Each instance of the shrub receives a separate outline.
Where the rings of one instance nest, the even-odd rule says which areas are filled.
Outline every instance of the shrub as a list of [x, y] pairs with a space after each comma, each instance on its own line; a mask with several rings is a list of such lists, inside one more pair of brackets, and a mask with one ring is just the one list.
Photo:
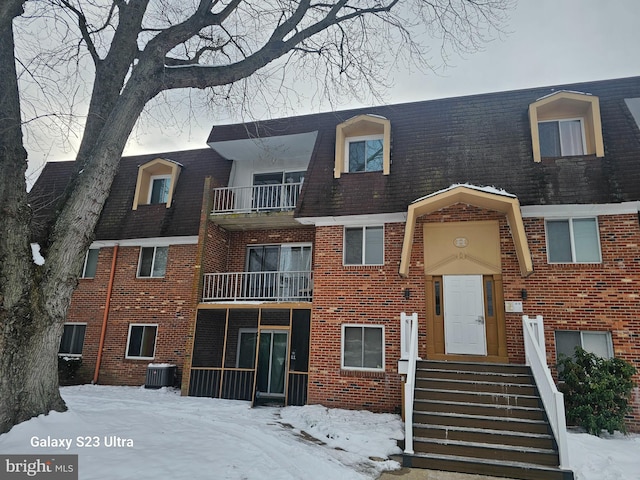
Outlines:
[[616, 430], [626, 432], [624, 417], [631, 411], [630, 398], [634, 383], [631, 378], [637, 371], [629, 362], [618, 358], [605, 359], [586, 351], [577, 346], [573, 357], [561, 356], [558, 365], [561, 380], [560, 389], [564, 395], [567, 423], [584, 427], [588, 433], [599, 436], [603, 429], [612, 434]]

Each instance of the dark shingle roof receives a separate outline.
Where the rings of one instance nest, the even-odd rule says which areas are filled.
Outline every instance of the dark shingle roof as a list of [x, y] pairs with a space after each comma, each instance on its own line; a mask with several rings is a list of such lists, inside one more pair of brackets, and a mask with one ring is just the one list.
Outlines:
[[[238, 124], [214, 127], [209, 138], [210, 142], [246, 137], [252, 135], [278, 135], [318, 130], [318, 143], [309, 167], [298, 216], [305, 217], [384, 213], [405, 211], [410, 201], [456, 183], [470, 183], [482, 186], [495, 186], [517, 195], [522, 204], [603, 203], [640, 200], [640, 169], [637, 165], [640, 151], [640, 133], [624, 101], [625, 97], [640, 97], [640, 77], [628, 78], [512, 91], [302, 116], [261, 122], [247, 125]], [[528, 104], [559, 89], [590, 93], [599, 97], [606, 157], [585, 156], [566, 158], [538, 163], [533, 161], [528, 114]], [[387, 177], [377, 172], [342, 175], [338, 180], [333, 178], [336, 125], [356, 115], [366, 113], [384, 116], [391, 121], [391, 173]]]
[[[207, 141], [216, 142], [260, 136], [265, 137], [318, 131], [317, 137], [296, 215], [300, 217], [317, 217], [403, 212], [413, 200], [456, 183], [469, 183], [481, 186], [495, 186], [517, 195], [522, 205], [605, 203], [640, 200], [640, 131], [625, 102], [624, 98], [640, 98], [640, 77], [564, 85], [307, 115], [245, 124], [220, 125], [213, 128]], [[124, 157], [96, 230], [96, 240], [106, 240], [191, 235], [197, 235], [204, 177], [211, 175], [216, 186], [228, 185], [231, 164], [210, 148], [130, 157]], [[599, 97], [605, 150], [605, 158], [590, 156], [571, 157], [537, 163], [533, 161], [528, 114], [528, 104], [559, 89], [589, 93]], [[336, 125], [358, 114], [376, 114], [389, 119], [391, 124], [391, 174], [385, 177], [380, 172], [345, 174], [338, 179], [333, 178]], [[143, 205], [133, 212], [132, 205], [139, 165], [159, 157], [169, 159], [183, 165], [171, 209], [161, 205]], [[73, 162], [54, 162], [47, 165], [29, 195], [34, 211], [34, 238], [55, 210], [55, 202], [65, 187], [73, 168]]]
[[[231, 166], [231, 162], [222, 158], [213, 149], [203, 149], [123, 157], [109, 196], [95, 231], [95, 240], [107, 240], [198, 235], [204, 181], [206, 176], [211, 176], [215, 186], [227, 185]], [[173, 198], [172, 206], [168, 209], [163, 205], [140, 205], [137, 210], [132, 210], [134, 196], [139, 166], [156, 158], [164, 158], [179, 163], [182, 167]], [[30, 201], [34, 210], [34, 238], [39, 238], [41, 227], [55, 212], [55, 199], [59, 197], [66, 186], [74, 167], [74, 162], [52, 162], [47, 164], [30, 193]]]

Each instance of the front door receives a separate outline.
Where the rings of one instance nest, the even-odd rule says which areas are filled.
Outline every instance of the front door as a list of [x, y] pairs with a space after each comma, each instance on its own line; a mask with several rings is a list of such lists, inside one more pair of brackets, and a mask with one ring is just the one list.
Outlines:
[[487, 355], [486, 343], [485, 316], [483, 293], [483, 275], [444, 275], [443, 280], [444, 308], [445, 349], [447, 354]]
[[285, 394], [285, 382], [287, 366], [288, 331], [278, 330], [260, 330], [259, 337], [258, 363], [257, 370], [256, 393], [257, 398], [269, 397], [278, 398], [284, 398]]

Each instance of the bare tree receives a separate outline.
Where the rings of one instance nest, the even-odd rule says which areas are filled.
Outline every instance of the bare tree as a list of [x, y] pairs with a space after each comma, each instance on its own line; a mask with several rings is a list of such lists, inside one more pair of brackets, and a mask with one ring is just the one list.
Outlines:
[[[237, 92], [254, 96], [249, 79], [276, 83], [286, 75], [304, 74], [316, 78], [320, 96], [384, 90], [389, 57], [382, 54], [393, 47], [392, 58], [405, 60], [425, 69], [429, 67], [424, 39], [439, 38], [443, 47], [466, 50], [477, 49], [487, 28], [498, 27], [512, 0], [344, 0], [324, 2], [277, 0], [50, 0], [44, 9], [32, 14], [65, 34], [53, 44], [55, 55], [47, 57], [46, 68], [57, 69], [66, 60], [80, 67], [88, 56], [94, 76], [74, 174], [41, 246], [47, 261], [41, 266], [33, 264], [29, 248], [30, 209], [27, 203], [24, 178], [26, 153], [22, 145], [12, 23], [22, 12], [23, 0], [5, 0], [0, 8], [0, 169], [0, 206], [3, 218], [0, 232], [0, 433], [33, 416], [65, 408], [57, 384], [57, 351], [66, 313], [95, 227], [113, 181], [125, 143], [147, 103], [162, 92], [177, 89], [208, 89], [210, 98], [222, 106]], [[37, 54], [24, 69], [35, 69]]]

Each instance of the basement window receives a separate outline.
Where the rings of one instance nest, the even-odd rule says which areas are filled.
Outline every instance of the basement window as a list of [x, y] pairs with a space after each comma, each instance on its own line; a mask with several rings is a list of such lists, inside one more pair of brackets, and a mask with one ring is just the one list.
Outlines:
[[155, 355], [156, 338], [158, 325], [140, 324], [130, 324], [127, 345], [126, 358], [135, 359], [153, 359]]
[[82, 353], [86, 329], [86, 324], [82, 323], [64, 323], [64, 329], [59, 348], [58, 356], [82, 357]]
[[603, 358], [608, 359], [613, 357], [613, 349], [610, 332], [596, 331], [555, 331], [556, 351], [556, 359], [562, 356], [573, 357], [576, 347], [580, 347], [587, 351]]

